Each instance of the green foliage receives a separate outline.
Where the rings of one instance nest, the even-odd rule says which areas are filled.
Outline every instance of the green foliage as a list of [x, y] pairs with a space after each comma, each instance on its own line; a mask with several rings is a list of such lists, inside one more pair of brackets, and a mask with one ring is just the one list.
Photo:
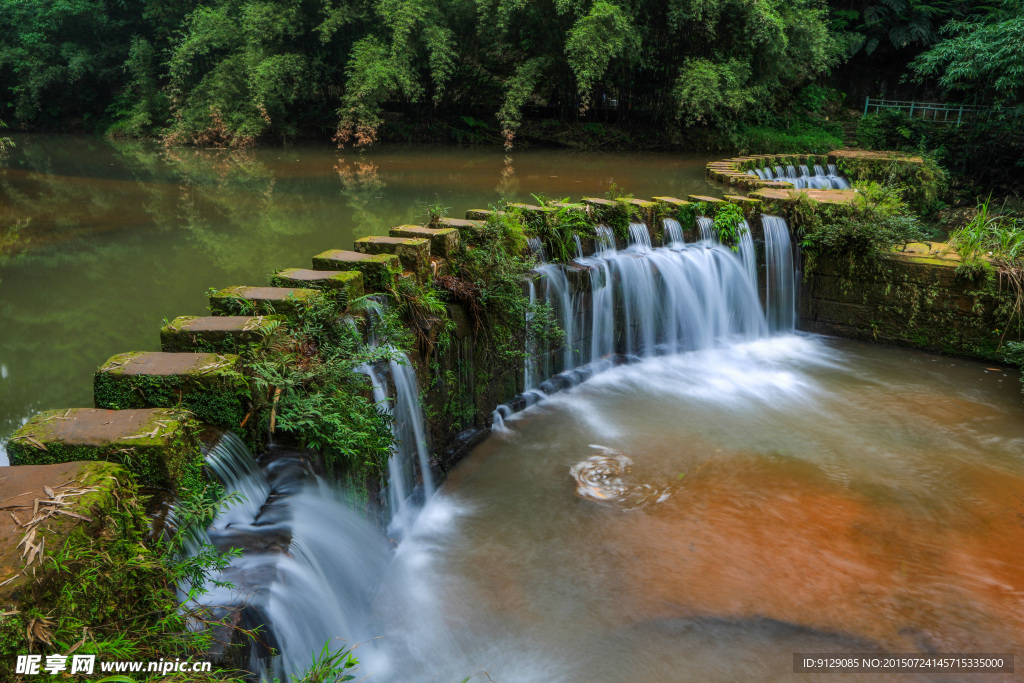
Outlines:
[[853, 207], [819, 204], [803, 195], [792, 213], [793, 223], [802, 236], [801, 246], [812, 261], [819, 255], [827, 254], [839, 257], [848, 263], [851, 270], [875, 265], [883, 254], [899, 246], [924, 239], [924, 229], [917, 217], [904, 200], [902, 188], [894, 185], [885, 185], [872, 181], [854, 182], [858, 194]]
[[[222, 554], [207, 546], [194, 556], [180, 552], [194, 528], [207, 525], [220, 508], [208, 501], [219, 498], [221, 491], [199, 490], [184, 493], [177, 506], [178, 525], [170, 535], [151, 535], [145, 500], [127, 477], [122, 477], [115, 493], [91, 494], [89, 520], [75, 527], [62, 546], [47, 557], [44, 570], [37, 573], [37, 581], [29, 583], [21, 596], [17, 615], [0, 617], [0, 631], [7, 631], [10, 626], [20, 623], [20, 634], [15, 640], [5, 639], [2, 653], [5, 667], [17, 654], [29, 651], [30, 643], [36, 652], [94, 654], [103, 659], [201, 658], [212, 644], [212, 629], [194, 626], [219, 624], [195, 599], [217, 583], [211, 578], [224, 569], [238, 552]], [[242, 680], [226, 670], [192, 680]], [[186, 592], [186, 600], [179, 605], [177, 591]]]
[[955, 19], [944, 25], [941, 32], [944, 38], [914, 60], [910, 66], [919, 78], [934, 77], [945, 91], [953, 94], [1016, 109], [1018, 114], [1024, 99], [1024, 52], [1019, 48], [1024, 42], [1024, 4], [1019, 0], [996, 1], [994, 9], [961, 19]]
[[926, 146], [933, 127], [920, 119], [911, 119], [906, 112], [894, 109], [884, 109], [878, 112], [865, 116], [859, 121], [857, 131], [857, 142], [860, 147], [870, 150], [884, 150], [915, 151]]
[[[415, 118], [490, 113], [510, 146], [530, 105], [554, 108], [561, 120], [572, 121], [615, 99], [620, 118], [649, 114], [690, 123], [715, 122], [728, 125], [754, 103], [777, 110], [787, 106], [795, 90], [808, 85], [837, 61], [844, 45], [828, 32], [827, 17], [817, 0], [676, 0], [670, 3], [600, 0], [523, 2], [519, 0], [330, 0], [297, 3], [286, 0], [147, 0], [122, 6], [112, 0], [70, 0], [56, 4], [35, 0], [0, 0], [0, 91], [6, 92], [17, 123], [52, 125], [77, 117], [88, 118], [121, 137], [161, 132], [172, 143], [245, 147], [259, 137], [331, 134], [339, 144], [370, 145], [393, 119], [384, 110], [413, 114]], [[470, 139], [493, 140], [470, 124]]]
[[979, 203], [976, 214], [971, 221], [951, 234], [949, 242], [956, 250], [962, 260], [958, 270], [972, 277], [990, 274], [997, 276], [1001, 287], [1005, 287], [1010, 293], [1014, 301], [1006, 328], [1016, 319], [1019, 330], [1022, 325], [1022, 313], [1024, 309], [1024, 219], [1012, 213], [993, 211], [989, 199]]
[[563, 263], [571, 262], [575, 257], [575, 237], [579, 235], [580, 239], [593, 238], [593, 224], [582, 205], [569, 205], [569, 198], [564, 198], [557, 202], [551, 202], [545, 198], [534, 195], [534, 199], [542, 206], [551, 209], [532, 222], [521, 220], [524, 224], [528, 222], [531, 233], [540, 239], [550, 260]]
[[741, 154], [825, 154], [843, 146], [843, 136], [841, 126], [833, 124], [795, 122], [786, 128], [741, 125], [730, 137], [734, 144]]
[[290, 676], [291, 683], [341, 683], [347, 681], [355, 680], [355, 676], [347, 672], [355, 669], [359, 662], [350, 648], [331, 650], [329, 641], [327, 642], [319, 654], [313, 653], [312, 664], [301, 676]]
[[718, 206], [713, 219], [714, 227], [722, 244], [730, 246], [734, 251], [738, 251], [742, 227], [745, 217], [740, 206], [731, 202]]
[[[252, 377], [254, 404], [252, 410], [263, 433], [279, 430], [294, 435], [305, 446], [320, 450], [329, 465], [357, 479], [369, 475], [382, 476], [391, 451], [392, 437], [388, 413], [373, 402], [366, 376], [356, 371], [360, 366], [388, 360], [388, 343], [399, 345], [404, 341], [395, 320], [386, 314], [379, 317], [383, 324], [379, 326], [380, 346], [372, 348], [363, 343], [360, 329], [346, 320], [344, 307], [336, 298], [317, 298], [290, 319], [285, 335], [268, 335], [267, 343], [243, 357]], [[372, 304], [364, 299], [349, 303], [349, 308], [357, 310]]]

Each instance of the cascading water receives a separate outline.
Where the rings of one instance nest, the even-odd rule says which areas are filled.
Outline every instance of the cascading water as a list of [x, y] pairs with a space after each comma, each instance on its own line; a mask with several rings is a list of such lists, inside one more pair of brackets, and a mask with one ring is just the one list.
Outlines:
[[678, 220], [667, 218], [663, 220], [663, 246], [675, 249], [682, 249], [685, 245], [685, 240], [681, 224]]
[[[431, 529], [453, 503], [433, 494], [422, 413], [413, 368], [397, 356], [385, 366], [362, 368], [372, 381], [375, 400], [393, 413], [397, 446], [389, 464], [388, 490], [392, 532], [398, 539], [397, 551], [389, 548], [380, 533], [337, 499], [341, 495], [315, 480], [287, 498], [289, 552], [247, 556], [238, 561], [239, 570], [273, 576], [255, 605], [280, 656], [259, 664], [263, 679], [301, 673], [324, 644], [334, 638], [332, 647], [360, 645], [361, 669], [384, 681], [427, 680], [428, 670], [403, 670], [459, 649], [451, 624], [438, 615], [443, 606], [430, 576]], [[753, 341], [773, 333], [793, 330], [793, 256], [784, 220], [767, 216], [765, 226], [769, 297], [768, 318], [758, 301], [754, 246], [747, 223], [741, 223], [737, 251], [717, 242], [710, 219], [701, 220], [702, 242], [686, 245], [678, 221], [665, 221], [665, 246], [654, 248], [645, 224], [630, 225], [630, 244], [620, 252], [609, 227], [597, 228], [597, 253], [576, 260], [589, 271], [591, 289], [585, 296], [573, 294], [563, 265], [544, 263], [536, 269], [543, 279], [528, 286], [532, 301], [542, 297], [555, 308], [558, 322], [567, 332], [563, 360], [567, 370], [586, 360], [593, 372], [619, 352], [637, 358], [721, 347], [739, 341]], [[591, 330], [589, 357], [577, 358], [573, 351], [578, 319]], [[547, 388], [536, 368], [524, 367], [524, 382], [535, 398], [546, 397], [533, 384]], [[512, 413], [507, 406], [497, 407], [494, 423], [497, 430]], [[543, 671], [524, 674], [531, 680], [543, 680]], [[416, 463], [423, 481], [417, 497]]]
[[750, 281], [756, 290], [758, 284], [757, 279], [757, 274], [756, 251], [751, 232], [750, 227], [747, 221], [743, 220], [740, 224], [738, 230], [738, 245], [742, 261], [746, 269]]
[[700, 238], [701, 241], [713, 242], [717, 242], [717, 233], [714, 228], [714, 223], [712, 219], [707, 217], [698, 216], [697, 221]]
[[783, 218], [763, 214], [762, 219], [765, 238], [766, 264], [766, 313], [769, 329], [777, 333], [790, 333], [795, 329], [796, 319], [796, 276], [793, 251], [787, 223]]
[[827, 170], [819, 165], [814, 165], [814, 174], [812, 175], [807, 165], [802, 165], [798, 168], [792, 165], [786, 167], [776, 166], [773, 170], [769, 167], [747, 170], [747, 174], [765, 180], [778, 180], [791, 183], [798, 189], [833, 189], [842, 190], [851, 188], [849, 182], [838, 174], [836, 165], [828, 163]]
[[[416, 517], [418, 511], [434, 491], [424, 419], [415, 371], [407, 355], [398, 349], [389, 346], [388, 353], [391, 359], [387, 365], [394, 391], [392, 396], [379, 367], [363, 366], [358, 370], [367, 375], [371, 381], [375, 402], [391, 416], [395, 443], [388, 464], [388, 486], [387, 491], [390, 533], [398, 537]], [[369, 343], [375, 346], [377, 342], [373, 324], [379, 314], [378, 308], [370, 307]], [[417, 467], [421, 484], [417, 487]]]
[[205, 466], [220, 481], [226, 493], [237, 493], [235, 500], [221, 511], [213, 522], [214, 528], [223, 528], [233, 524], [250, 523], [258, 516], [260, 510], [270, 493], [270, 487], [265, 477], [258, 467], [250, 451], [243, 441], [232, 431], [224, 431], [212, 445], [204, 445]]

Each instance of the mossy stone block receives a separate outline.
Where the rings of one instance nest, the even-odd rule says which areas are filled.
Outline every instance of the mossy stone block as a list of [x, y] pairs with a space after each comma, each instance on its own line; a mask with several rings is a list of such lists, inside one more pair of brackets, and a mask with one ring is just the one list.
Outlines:
[[203, 460], [199, 440], [200, 424], [185, 411], [176, 409], [143, 409], [127, 410], [71, 409], [49, 411], [37, 414], [13, 435], [8, 444], [8, 454], [13, 465], [45, 465], [81, 461], [107, 461], [121, 464], [136, 477], [141, 484], [176, 490], [187, 488], [197, 490], [204, 485]]
[[191, 411], [201, 421], [227, 429], [238, 429], [245, 417], [249, 400], [247, 379], [241, 372], [239, 356], [230, 354], [141, 352], [131, 352], [113, 356], [94, 375], [94, 392], [96, 407], [117, 410], [137, 408], [163, 408], [180, 407]]
[[[134, 489], [129, 472], [119, 465], [109, 462], [72, 461], [45, 465], [21, 465], [4, 469], [4, 491], [18, 492], [6, 500], [5, 509], [9, 514], [0, 516], [0, 585], [0, 607], [15, 607], [25, 597], [23, 588], [41, 579], [40, 573], [56, 566], [43, 560], [61, 550], [76, 530], [88, 527], [91, 522], [116, 506], [127, 489]], [[22, 541], [29, 532], [15, 518], [26, 524], [32, 518], [37, 499], [42, 513], [53, 512], [47, 518], [30, 526], [35, 532], [34, 545], [41, 546], [40, 552], [33, 557], [33, 563], [28, 565]]]
[[213, 292], [209, 298], [211, 311], [216, 315], [239, 315], [252, 314], [265, 315], [280, 314], [291, 317], [299, 314], [323, 295], [318, 290], [310, 288], [293, 288], [242, 286], [232, 286]]
[[362, 297], [364, 293], [364, 281], [362, 272], [357, 270], [337, 271], [292, 268], [276, 272], [271, 278], [271, 284], [276, 287], [288, 287], [311, 288], [324, 291], [341, 293], [346, 302]]
[[403, 268], [418, 273], [426, 273], [429, 268], [430, 256], [430, 239], [384, 236], [371, 236], [355, 240], [354, 249], [358, 252], [372, 255], [381, 254], [393, 254], [398, 256]]
[[238, 353], [259, 343], [268, 335], [279, 329], [285, 318], [282, 314], [270, 316], [179, 316], [161, 329], [161, 351], [168, 352]]
[[402, 271], [402, 266], [398, 256], [388, 253], [370, 254], [344, 250], [328, 250], [314, 257], [312, 261], [314, 270], [337, 271], [360, 271], [363, 275], [363, 283], [366, 291], [377, 292], [392, 288], [396, 275]]
[[503, 211], [498, 211], [487, 209], [471, 209], [466, 212], [465, 217], [467, 220], [482, 221], [486, 221], [493, 215], [501, 216], [506, 213]]
[[459, 233], [457, 229], [448, 227], [433, 228], [414, 225], [404, 225], [393, 228], [389, 231], [391, 237], [426, 239], [430, 240], [430, 252], [432, 256], [449, 258], [458, 251], [459, 243]]
[[[478, 220], [447, 218], [442, 218], [438, 223], [436, 227], [441, 228], [451, 228], [455, 229], [459, 232], [461, 241], [466, 244], [477, 245], [481, 243], [482, 235], [486, 220]], [[500, 215], [504, 215], [503, 211]]]

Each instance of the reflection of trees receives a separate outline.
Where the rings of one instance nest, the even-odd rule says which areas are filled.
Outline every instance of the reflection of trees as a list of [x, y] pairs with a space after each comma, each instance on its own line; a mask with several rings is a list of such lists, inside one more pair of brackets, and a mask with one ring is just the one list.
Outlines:
[[422, 221], [422, 207], [414, 206], [396, 206], [386, 199], [384, 190], [388, 186], [380, 177], [377, 164], [361, 156], [354, 161], [349, 162], [339, 157], [333, 167], [341, 184], [341, 195], [345, 200], [345, 205], [350, 209], [353, 228], [353, 237], [358, 238], [373, 235], [387, 235], [390, 228], [398, 225]]
[[506, 155], [504, 159], [504, 163], [497, 186], [495, 187], [495, 191], [502, 197], [511, 200], [517, 196], [520, 190], [520, 183], [516, 175], [511, 155]]

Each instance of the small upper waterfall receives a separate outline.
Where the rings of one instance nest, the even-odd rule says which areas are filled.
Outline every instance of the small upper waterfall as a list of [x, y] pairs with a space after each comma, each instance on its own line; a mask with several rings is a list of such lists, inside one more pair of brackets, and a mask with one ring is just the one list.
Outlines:
[[798, 189], [834, 189], [841, 190], [850, 188], [849, 182], [838, 174], [836, 165], [828, 164], [827, 169], [815, 164], [813, 176], [807, 165], [801, 165], [798, 170], [793, 164], [786, 167], [776, 166], [773, 171], [770, 167], [747, 170], [747, 175], [755, 176], [763, 180], [777, 180], [791, 183]]

